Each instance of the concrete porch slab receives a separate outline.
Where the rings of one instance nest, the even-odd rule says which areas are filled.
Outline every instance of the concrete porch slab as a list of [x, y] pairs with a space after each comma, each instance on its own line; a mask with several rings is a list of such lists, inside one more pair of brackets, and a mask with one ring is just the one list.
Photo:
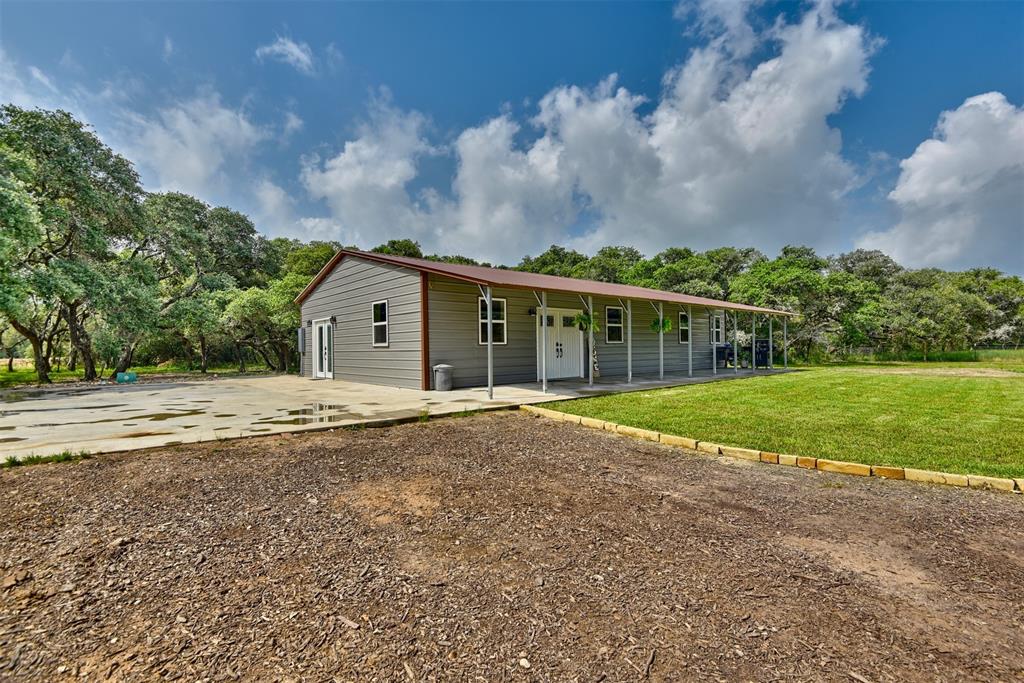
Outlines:
[[539, 383], [497, 386], [490, 401], [484, 388], [462, 389], [449, 392], [428, 392], [335, 380], [316, 380], [293, 376], [261, 376], [221, 378], [200, 381], [148, 382], [135, 385], [73, 386], [6, 391], [0, 404], [0, 460], [11, 456], [50, 455], [66, 451], [111, 452], [195, 442], [351, 426], [386, 420], [409, 420], [424, 415], [439, 416], [626, 391], [632, 391], [752, 376], [749, 370], [736, 375], [730, 370], [714, 375], [707, 371], [691, 377], [635, 378], [631, 385], [619, 380], [598, 380], [593, 387], [580, 380], [550, 381], [548, 394], [541, 392]]

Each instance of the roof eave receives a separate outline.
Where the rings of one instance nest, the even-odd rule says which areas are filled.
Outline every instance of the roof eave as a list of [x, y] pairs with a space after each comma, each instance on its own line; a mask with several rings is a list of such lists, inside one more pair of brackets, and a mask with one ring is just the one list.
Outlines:
[[[564, 289], [556, 286], [536, 287], [506, 283], [484, 278], [478, 278], [453, 272], [439, 267], [432, 267], [429, 262], [408, 263], [391, 258], [387, 255], [344, 249], [340, 249], [293, 301], [297, 304], [301, 304], [329, 274], [345, 256], [350, 256], [433, 274], [444, 277], [482, 285], [524, 290], [535, 290], [539, 289], [567, 294], [584, 294], [589, 293], [584, 289]], [[717, 300], [710, 300], [707, 302], [687, 303], [691, 305], [752, 313], [796, 317], [796, 313]], [[643, 296], [638, 292], [635, 297], [626, 298], [639, 298], [655, 301], [664, 300], [654, 296]], [[582, 284], [587, 280], [577, 280]], [[657, 290], [650, 290], [656, 295]]]

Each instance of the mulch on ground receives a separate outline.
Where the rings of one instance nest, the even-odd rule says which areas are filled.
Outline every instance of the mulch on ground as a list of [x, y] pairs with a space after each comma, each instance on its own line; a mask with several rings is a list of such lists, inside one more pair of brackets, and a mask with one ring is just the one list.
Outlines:
[[513, 412], [379, 429], [331, 432], [185, 446], [0, 472], [0, 680], [153, 680], [534, 680], [825, 679], [855, 681], [916, 680], [1010, 680], [1024, 675], [1024, 496], [849, 477], [712, 458]]

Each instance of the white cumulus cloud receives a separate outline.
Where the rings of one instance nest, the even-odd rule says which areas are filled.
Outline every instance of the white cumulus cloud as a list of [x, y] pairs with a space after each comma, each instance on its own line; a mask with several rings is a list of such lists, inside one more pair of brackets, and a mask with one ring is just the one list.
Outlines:
[[430, 211], [411, 196], [405, 186], [417, 176], [417, 160], [423, 155], [435, 152], [425, 137], [426, 118], [417, 112], [403, 112], [393, 107], [385, 93], [371, 102], [371, 119], [360, 127], [356, 139], [348, 141], [338, 154], [325, 160], [313, 157], [304, 160], [301, 179], [312, 198], [325, 200], [340, 231], [335, 237], [346, 243], [359, 243], [362, 236], [373, 240], [378, 235], [414, 234], [426, 240]]
[[887, 230], [868, 233], [859, 240], [858, 246], [883, 250], [906, 265], [964, 268], [978, 266], [992, 266], [1019, 273], [1024, 265], [1024, 108], [1013, 106], [1002, 93], [991, 92], [968, 98], [958, 109], [941, 113], [932, 138], [921, 143], [910, 157], [900, 162], [900, 176], [889, 198], [900, 211], [899, 223]]
[[124, 111], [117, 135], [126, 154], [141, 168], [149, 190], [165, 190], [182, 191], [215, 202], [219, 193], [229, 186], [251, 151], [269, 136], [267, 129], [255, 123], [245, 111], [225, 106], [217, 92], [205, 90], [191, 99], [173, 102], [149, 116], [130, 111]]
[[[371, 115], [371, 123], [335, 157], [306, 164], [302, 179], [313, 197], [324, 200], [347, 235], [364, 234], [374, 243], [390, 237], [413, 236], [428, 249], [454, 251], [507, 264], [556, 240], [589, 251], [608, 243], [628, 243], [650, 252], [675, 243], [699, 247], [753, 243], [770, 250], [791, 242], [819, 243], [822, 233], [837, 229], [845, 195], [859, 182], [855, 168], [841, 155], [841, 134], [827, 122], [849, 96], [859, 96], [867, 89], [868, 61], [875, 44], [863, 27], [841, 22], [827, 2], [812, 6], [794, 23], [779, 21], [760, 33], [747, 22], [746, 5], [706, 1], [693, 6], [705, 44], [665, 75], [663, 91], [649, 113], [644, 113], [644, 99], [620, 85], [614, 74], [592, 89], [571, 85], [553, 89], [539, 102], [531, 136], [506, 113], [460, 133], [451, 149], [458, 166], [449, 192], [412, 191], [422, 157], [429, 147], [421, 114], [387, 109]], [[757, 64], [746, 63], [759, 44], [770, 56]]]
[[279, 37], [274, 42], [257, 48], [255, 55], [258, 60], [273, 59], [290, 65], [303, 74], [310, 75], [314, 73], [315, 67], [313, 52], [309, 45], [304, 42], [297, 42], [287, 37]]

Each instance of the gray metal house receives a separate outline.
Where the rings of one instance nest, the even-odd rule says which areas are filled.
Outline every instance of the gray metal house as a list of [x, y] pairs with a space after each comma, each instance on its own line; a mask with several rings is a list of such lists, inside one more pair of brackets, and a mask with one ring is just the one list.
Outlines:
[[[546, 390], [548, 380], [589, 378], [593, 382], [594, 366], [586, 360], [595, 349], [601, 378], [618, 377], [631, 381], [634, 375], [663, 376], [667, 373], [717, 372], [716, 350], [727, 342], [727, 314], [733, 331], [738, 330], [738, 312], [750, 316], [752, 333], [757, 315], [782, 317], [784, 336], [787, 312], [639, 287], [341, 249], [295, 300], [301, 307], [302, 375], [431, 390], [433, 365], [451, 364], [455, 388], [539, 381]], [[583, 331], [574, 320], [582, 312], [593, 312], [600, 331]], [[670, 332], [655, 332], [657, 318], [672, 320]]]

